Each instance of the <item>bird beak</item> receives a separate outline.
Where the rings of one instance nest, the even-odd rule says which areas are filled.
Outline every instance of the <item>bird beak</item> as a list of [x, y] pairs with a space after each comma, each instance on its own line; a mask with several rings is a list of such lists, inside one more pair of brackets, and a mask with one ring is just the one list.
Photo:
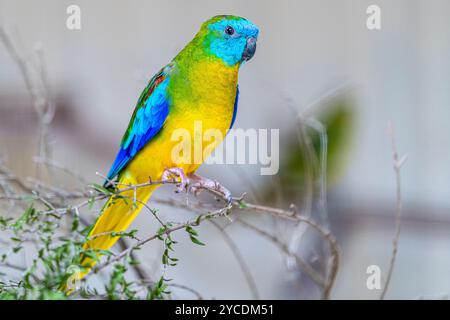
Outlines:
[[252, 37], [251, 37], [247, 39], [246, 45], [243, 53], [242, 58], [243, 61], [247, 61], [251, 59], [253, 56], [256, 50], [256, 38]]

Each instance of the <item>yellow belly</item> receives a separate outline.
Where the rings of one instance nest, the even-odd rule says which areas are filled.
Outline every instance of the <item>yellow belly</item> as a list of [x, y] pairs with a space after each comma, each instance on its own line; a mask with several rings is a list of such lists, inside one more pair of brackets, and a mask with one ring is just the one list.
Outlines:
[[[224, 139], [227, 130], [231, 122], [232, 114], [215, 119], [204, 119], [192, 117], [188, 119], [182, 118], [168, 118], [161, 132], [150, 141], [134, 158], [127, 167], [123, 175], [130, 183], [143, 183], [149, 180], [149, 176], [154, 181], [161, 179], [161, 176], [165, 169], [176, 167], [182, 168], [186, 174], [188, 174], [195, 171], [205, 159], [205, 149], [212, 150], [220, 143], [222, 139], [217, 139], [213, 141], [198, 141], [201, 139], [194, 137], [199, 134], [198, 125], [198, 121], [201, 121], [202, 132], [206, 132], [210, 129], [218, 130]], [[173, 150], [180, 146], [181, 139], [174, 140], [175, 137], [180, 137], [177, 133], [181, 130], [190, 134], [191, 140], [186, 142], [190, 144], [190, 155], [192, 156], [182, 159], [188, 161], [182, 161], [174, 155], [180, 153]], [[201, 146], [201, 163], [198, 162], [199, 156], [195, 159], [196, 153]]]
[[[171, 93], [171, 105], [169, 114], [162, 129], [134, 158], [127, 167], [122, 176], [129, 183], [143, 183], [149, 180], [149, 176], [153, 180], [159, 180], [165, 169], [176, 167], [180, 167], [188, 174], [195, 171], [216, 146], [224, 139], [232, 121], [236, 91], [238, 71], [238, 67], [228, 67], [222, 62], [215, 59], [191, 65], [187, 73], [177, 79], [175, 75], [170, 79], [175, 88]], [[176, 135], [180, 133], [180, 129], [191, 137], [191, 160], [184, 163], [174, 157], [174, 149], [180, 146], [180, 140]], [[202, 135], [210, 133], [212, 129], [216, 133], [215, 138], [210, 141], [203, 141]], [[200, 147], [201, 157], [199, 162], [199, 142], [203, 142]], [[183, 86], [187, 78], [190, 87]]]

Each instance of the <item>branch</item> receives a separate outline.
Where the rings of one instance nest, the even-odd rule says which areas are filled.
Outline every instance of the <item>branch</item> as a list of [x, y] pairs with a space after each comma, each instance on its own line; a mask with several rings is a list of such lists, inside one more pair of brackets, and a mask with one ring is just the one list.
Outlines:
[[279, 249], [289, 256], [294, 258], [299, 267], [308, 275], [313, 282], [322, 289], [324, 288], [325, 284], [324, 280], [320, 274], [316, 271], [307, 263], [300, 257], [294, 253], [290, 251], [289, 247], [275, 236], [243, 220], [238, 218], [237, 221], [243, 226], [253, 231], [259, 235], [274, 243]]
[[200, 222], [204, 220], [227, 215], [231, 207], [226, 207], [204, 215], [200, 215], [197, 219], [183, 223], [173, 227], [167, 229], [163, 232], [154, 234], [135, 243], [134, 245], [123, 251], [119, 254], [101, 264], [98, 265], [93, 268], [91, 273], [90, 273], [83, 279], [87, 279], [89, 275], [91, 275], [120, 260], [125, 257], [129, 254], [134, 250], [149, 242], [153, 240], [158, 239], [163, 235], [169, 235], [174, 232], [185, 228], [189, 226], [197, 226]]
[[393, 166], [396, 178], [396, 204], [395, 227], [395, 234], [393, 240], [392, 254], [385, 284], [384, 285], [383, 290], [380, 296], [380, 300], [384, 299], [389, 286], [394, 267], [398, 249], [398, 243], [400, 234], [402, 207], [401, 181], [401, 177], [400, 173], [401, 169], [407, 158], [407, 155], [404, 155], [400, 158], [398, 154], [396, 143], [395, 144], [394, 129], [392, 123], [388, 123], [388, 134], [391, 140], [393, 162]]
[[[322, 288], [323, 294], [323, 298], [328, 299], [335, 280], [339, 264], [339, 250], [335, 239], [327, 229], [321, 226], [309, 217], [298, 214], [296, 210], [293, 206], [288, 210], [248, 203], [243, 200], [244, 195], [237, 198], [233, 198], [231, 205], [219, 208], [207, 214], [200, 215], [197, 219], [183, 223], [179, 223], [172, 227], [168, 228], [161, 234], [154, 234], [136, 242], [134, 245], [125, 249], [123, 245], [121, 253], [94, 267], [89, 275], [95, 273], [112, 264], [133, 253], [134, 250], [151, 241], [157, 239], [163, 235], [168, 235], [174, 232], [190, 226], [195, 226], [204, 220], [231, 215], [233, 210], [246, 211], [252, 211], [269, 214], [275, 217], [299, 223], [305, 223], [317, 231], [322, 238], [328, 242], [330, 249], [331, 256], [328, 270], [325, 280], [317, 272], [304, 262], [297, 256], [295, 259], [299, 267], [318, 285]], [[110, 190], [94, 188], [83, 192], [70, 192], [56, 188], [49, 188], [52, 193], [46, 194], [30, 191], [34, 198], [46, 204], [50, 209], [41, 213], [45, 214], [62, 216], [70, 212], [79, 212], [79, 210], [92, 202], [106, 199], [112, 196], [117, 196], [131, 198], [122, 194], [127, 191], [136, 191], [137, 189], [157, 184], [177, 184], [178, 182], [174, 180], [166, 180], [162, 181], [151, 181], [136, 185], [123, 185], [115, 182], [111, 182], [116, 189]], [[193, 205], [172, 200], [160, 199], [155, 198], [153, 201], [159, 203], [192, 211], [198, 209], [204, 210], [211, 207], [201, 203]], [[86, 199], [75, 205], [64, 207], [54, 207], [52, 202], [47, 203], [48, 199], [54, 199], [59, 197], [63, 198], [82, 199]], [[292, 255], [292, 252], [287, 247], [279, 246], [282, 242], [275, 237], [266, 235], [266, 238], [273, 241], [280, 248], [287, 253]], [[223, 196], [216, 191], [204, 188], [216, 197], [222, 198], [224, 200]], [[23, 200], [30, 195], [25, 194], [21, 196], [16, 196], [16, 200]], [[161, 225], [166, 225], [163, 221], [158, 220]], [[145, 274], [139, 274], [141, 279]], [[253, 287], [253, 294], [255, 294], [255, 287]], [[145, 207], [152, 211], [146, 204]]]
[[307, 217], [304, 217], [298, 214], [294, 211], [290, 211], [276, 208], [245, 203], [243, 209], [252, 210], [267, 213], [275, 216], [281, 218], [296, 221], [302, 222], [307, 224], [314, 229], [329, 243], [331, 256], [330, 263], [327, 274], [327, 278], [326, 283], [324, 287], [323, 298], [325, 299], [329, 299], [332, 287], [333, 287], [338, 270], [340, 261], [340, 253], [338, 245], [336, 240], [332, 234], [328, 230], [321, 226], [313, 220]]
[[225, 241], [233, 253], [245, 277], [248, 284], [254, 300], [260, 300], [259, 292], [257, 287], [256, 282], [240, 251], [238, 247], [233, 240], [228, 234], [216, 221], [210, 220], [209, 222], [217, 228], [223, 237]]
[[[3, 42], [8, 52], [16, 63], [21, 73], [32, 100], [34, 108], [39, 118], [41, 129], [40, 127], [39, 148], [38, 153], [40, 157], [47, 157], [48, 155], [49, 147], [47, 139], [47, 129], [54, 117], [55, 108], [50, 98], [48, 79], [44, 66], [44, 62], [41, 45], [37, 45], [33, 53], [34, 55], [34, 65], [32, 60], [27, 59], [23, 49], [19, 47], [11, 33], [4, 28], [0, 26], [0, 41]], [[14, 38], [18, 38], [17, 34]]]
[[[202, 219], [192, 221], [167, 229], [165, 233], [166, 235], [189, 226], [194, 226], [203, 220], [231, 214], [232, 209], [256, 211], [269, 214], [275, 217], [297, 222], [302, 222], [312, 227], [329, 243], [331, 255], [330, 264], [326, 281], [322, 280], [304, 263], [300, 262], [297, 256], [296, 260], [299, 265], [313, 280], [317, 284], [322, 286], [323, 290], [323, 297], [328, 299], [338, 270], [339, 260], [339, 250], [335, 239], [330, 232], [308, 217], [297, 214], [294, 210], [287, 210], [254, 204], [244, 202], [242, 197], [233, 199], [231, 206], [221, 208], [211, 213], [202, 216]], [[83, 207], [88, 205], [92, 199], [97, 201], [109, 198], [111, 196], [120, 195], [124, 192], [134, 190], [156, 184], [176, 184], [177, 182], [173, 180], [165, 181], [151, 181], [136, 185], [125, 185], [120, 189], [106, 193], [99, 190], [89, 190], [88, 192], [71, 194], [62, 191], [63, 196], [67, 197], [82, 198], [89, 198], [74, 206], [59, 208], [52, 208], [42, 213], [46, 214], [54, 214], [63, 215], [72, 210], [78, 211]], [[93, 270], [94, 273], [113, 263], [118, 261], [129, 254], [135, 249], [150, 241], [157, 239], [161, 235], [156, 234], [139, 241], [134, 245], [123, 251], [118, 255], [102, 264], [96, 266]], [[181, 204], [171, 200], [156, 200], [157, 202], [176, 207], [192, 210], [192, 208], [186, 204]], [[222, 196], [216, 192], [218, 191], [206, 189], [216, 196]], [[42, 196], [35, 195], [39, 201], [43, 201]], [[206, 208], [199, 204], [198, 208]], [[161, 224], [165, 223], [159, 220]], [[290, 250], [285, 250], [290, 253]]]

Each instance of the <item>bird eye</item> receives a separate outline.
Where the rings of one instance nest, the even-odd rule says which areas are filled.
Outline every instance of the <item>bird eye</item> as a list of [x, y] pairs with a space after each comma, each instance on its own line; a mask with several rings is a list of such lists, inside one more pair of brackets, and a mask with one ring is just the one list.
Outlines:
[[233, 27], [229, 26], [227, 26], [225, 30], [225, 33], [231, 36], [232, 35], [233, 35], [235, 31]]

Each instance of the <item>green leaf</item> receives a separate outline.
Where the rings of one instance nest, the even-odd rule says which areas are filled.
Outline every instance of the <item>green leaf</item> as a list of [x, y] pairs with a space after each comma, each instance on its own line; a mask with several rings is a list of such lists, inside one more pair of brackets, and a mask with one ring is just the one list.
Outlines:
[[23, 249], [23, 247], [21, 246], [17, 246], [13, 248], [13, 252], [16, 253], [20, 252], [19, 251]]
[[92, 210], [93, 206], [95, 203], [95, 197], [90, 197], [88, 200], [88, 209], [91, 210]]
[[199, 240], [195, 237], [191, 235], [190, 237], [191, 241], [195, 244], [204, 246], [205, 244]]
[[198, 225], [201, 223], [203, 216], [204, 215], [198, 215], [198, 216], [195, 221], [195, 224]]
[[168, 258], [166, 254], [163, 254], [162, 257], [162, 263], [163, 265], [167, 265], [168, 263]]
[[131, 259], [130, 258], [129, 263], [132, 267], [133, 266], [140, 265], [141, 263], [139, 260]]
[[71, 231], [77, 231], [80, 225], [80, 221], [78, 216], [76, 215], [75, 214], [72, 222]]
[[186, 226], [185, 230], [190, 234], [194, 236], [198, 236], [198, 234], [192, 227], [188, 225], [189, 226]]
[[92, 185], [95, 190], [106, 195], [111, 195], [111, 191], [102, 186], [97, 184], [94, 184]]
[[10, 217], [6, 217], [0, 216], [0, 224], [2, 227], [6, 227], [9, 223], [9, 222], [13, 220], [14, 219]]
[[248, 207], [248, 205], [242, 200], [240, 201], [239, 202], [239, 207], [240, 209], [244, 209]]
[[26, 209], [26, 210], [17, 220], [12, 226], [13, 228], [17, 230], [21, 230], [22, 229], [24, 224], [27, 223], [30, 218], [35, 212], [35, 210], [32, 205], [31, 206]]

